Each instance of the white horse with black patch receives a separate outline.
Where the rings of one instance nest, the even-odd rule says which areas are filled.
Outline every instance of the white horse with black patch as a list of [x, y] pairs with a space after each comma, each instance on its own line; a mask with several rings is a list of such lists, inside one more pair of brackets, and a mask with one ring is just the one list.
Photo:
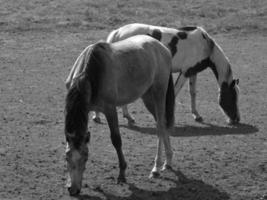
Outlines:
[[[191, 99], [191, 111], [193, 116], [196, 121], [201, 121], [203, 120], [196, 108], [196, 85], [197, 73], [209, 67], [213, 72], [217, 80], [220, 89], [219, 104], [224, 112], [228, 116], [230, 124], [238, 123], [240, 120], [240, 115], [238, 105], [239, 90], [237, 85], [239, 81], [233, 78], [233, 74], [229, 60], [225, 55], [222, 49], [202, 27], [185, 27], [177, 29], [135, 23], [133, 24], [129, 24], [112, 31], [107, 38], [107, 42], [111, 43], [128, 38], [134, 35], [146, 34], [151, 36], [162, 42], [171, 51], [173, 64], [172, 73], [179, 72], [179, 75], [175, 83], [175, 95], [177, 96], [187, 79], [189, 79], [189, 88]], [[130, 115], [126, 105], [123, 108], [123, 116], [128, 119], [128, 123], [134, 123], [134, 118]], [[100, 122], [99, 112], [93, 118], [95, 122]]]

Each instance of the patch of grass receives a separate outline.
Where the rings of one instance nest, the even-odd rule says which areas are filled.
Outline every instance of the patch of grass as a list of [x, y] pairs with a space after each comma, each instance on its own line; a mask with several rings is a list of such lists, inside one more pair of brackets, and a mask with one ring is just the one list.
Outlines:
[[222, 1], [216, 0], [180, 0], [182, 1], [170, 0], [163, 1], [155, 0], [137, 0], [133, 1], [127, 0], [90, 0], [86, 1], [74, 0], [70, 0], [38, 1], [30, 0], [23, 2], [12, 0], [10, 1], [4, 1], [1, 6], [0, 11], [5, 14], [1, 18], [0, 26], [2, 27], [8, 24], [15, 24], [16, 27], [22, 26], [26, 27], [43, 26], [47, 27], [66, 26], [82, 27], [90, 29], [105, 29], [110, 30], [121, 26], [128, 23], [136, 22], [175, 27], [189, 25], [198, 25], [203, 26], [209, 31], [215, 33], [224, 32], [228, 33], [237, 31], [240, 32], [263, 32], [267, 30], [267, 4], [266, 0], [237, 0], [233, 1], [229, 0]]

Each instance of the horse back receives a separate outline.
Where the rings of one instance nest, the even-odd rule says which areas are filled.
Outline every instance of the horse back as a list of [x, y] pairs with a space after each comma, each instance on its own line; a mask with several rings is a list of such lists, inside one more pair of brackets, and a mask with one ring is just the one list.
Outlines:
[[106, 41], [109, 43], [112, 43], [117, 42], [136, 35], [144, 34], [144, 35], [148, 34], [150, 29], [148, 25], [144, 24], [135, 23], [133, 24], [129, 24], [112, 31], [108, 36]]
[[129, 103], [143, 95], [156, 81], [167, 80], [171, 70], [171, 56], [169, 50], [157, 40], [145, 35], [137, 35], [139, 36], [134, 36], [121, 41], [110, 44], [110, 54], [108, 59], [105, 59], [105, 68], [103, 72], [102, 81], [104, 83], [109, 82], [101, 89], [103, 95], [108, 94], [117, 101], [116, 104], [121, 105]]
[[[149, 36], [145, 35], [138, 35], [131, 37], [121, 41], [111, 44], [111, 48], [115, 51], [114, 56], [119, 58], [116, 59], [120, 61], [125, 61], [125, 63], [119, 63], [119, 65], [123, 65], [124, 68], [133, 67], [139, 68], [135, 71], [151, 67], [151, 70], [160, 71], [160, 70], [165, 71], [163, 70], [169, 71], [168, 67], [171, 66], [171, 56], [169, 51], [167, 47], [166, 47], [161, 43], [155, 39]], [[161, 69], [163, 65], [165, 68]]]
[[149, 35], [154, 38], [158, 40], [162, 43], [171, 51], [173, 59], [173, 72], [182, 71], [186, 71], [190, 67], [195, 66], [197, 63], [210, 56], [211, 52], [213, 48], [213, 43], [210, 42], [210, 37], [204, 37], [207, 36], [206, 32], [203, 28], [199, 27], [184, 27], [177, 29], [158, 26], [149, 25], [145, 24], [133, 23], [134, 24], [129, 24], [112, 31], [108, 37], [107, 41], [111, 43], [112, 42], [123, 40], [130, 37], [137, 35], [144, 34]]

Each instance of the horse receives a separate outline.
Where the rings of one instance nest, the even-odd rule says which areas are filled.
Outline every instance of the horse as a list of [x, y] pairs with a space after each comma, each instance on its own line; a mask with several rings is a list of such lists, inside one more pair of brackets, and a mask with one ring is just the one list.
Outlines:
[[[240, 120], [240, 115], [238, 103], [239, 90], [238, 86], [239, 80], [233, 78], [233, 74], [229, 60], [226, 56], [222, 49], [210, 35], [206, 32], [204, 28], [196, 26], [186, 27], [182, 27], [177, 29], [143, 24], [136, 23], [132, 24], [129, 24], [112, 31], [108, 36], [106, 42], [111, 43], [125, 39], [134, 35], [145, 34], [153, 37], [160, 41], [171, 51], [173, 64], [172, 67], [172, 72], [174, 73], [178, 72], [179, 74], [175, 84], [175, 96], [177, 96], [187, 80], [189, 79], [189, 88], [191, 100], [191, 112], [195, 120], [199, 122], [203, 122], [203, 119], [197, 110], [196, 105], [196, 88], [197, 74], [207, 68], [210, 68], [213, 72], [216, 78], [219, 88], [219, 104], [226, 117], [229, 124], [237, 124]], [[123, 116], [128, 119], [130, 124], [135, 122], [133, 117], [128, 112], [127, 106], [123, 106]], [[99, 113], [97, 112], [93, 117], [94, 121], [99, 123], [101, 122]]]
[[153, 116], [156, 122], [157, 132], [157, 150], [154, 164], [149, 177], [154, 177], [158, 176], [162, 162], [162, 147], [165, 146], [166, 159], [162, 167], [164, 169], [170, 168], [173, 154], [171, 147], [168, 131], [173, 128], [174, 120], [174, 112], [175, 102], [174, 85], [171, 70], [172, 66], [171, 55], [168, 49], [161, 43], [157, 40], [149, 36], [143, 35], [137, 35], [115, 43], [109, 43], [101, 41], [91, 45], [84, 49], [74, 64], [66, 81], [67, 93], [65, 101], [65, 136], [67, 144], [66, 151], [66, 155], [68, 174], [68, 178], [67, 185], [70, 195], [78, 195], [81, 189], [82, 177], [88, 157], [88, 149], [87, 145], [90, 140], [90, 133], [88, 130], [88, 115], [89, 111], [99, 111], [103, 112], [107, 120], [110, 131], [111, 140], [117, 154], [119, 162], [119, 175], [117, 179], [118, 182], [126, 182], [125, 173], [127, 166], [122, 149], [122, 142], [118, 125], [118, 119], [116, 107], [130, 103], [141, 97], [146, 107]]

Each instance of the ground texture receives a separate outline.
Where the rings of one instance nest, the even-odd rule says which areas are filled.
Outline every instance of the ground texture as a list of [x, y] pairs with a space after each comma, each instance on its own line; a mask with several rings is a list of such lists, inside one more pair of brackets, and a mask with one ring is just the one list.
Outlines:
[[[69, 199], [100, 200], [104, 199], [117, 200], [221, 200], [231, 199], [236, 200], [267, 200], [267, 72], [266, 68], [267, 40], [267, 4], [265, 0], [209, 1], [202, 0], [192, 1], [133, 1], [31, 0], [11, 1], [0, 0], [0, 159], [0, 200], [48, 200]], [[211, 34], [222, 47], [231, 61], [235, 77], [240, 79], [240, 97], [241, 125], [236, 127], [228, 126], [217, 102], [217, 90], [216, 80], [211, 71], [203, 71], [198, 78], [198, 108], [204, 119], [203, 123], [194, 122], [190, 113], [190, 103], [188, 90], [186, 86], [176, 99], [176, 120], [171, 140], [174, 153], [173, 170], [162, 173], [160, 178], [149, 180], [148, 176], [153, 164], [156, 148], [155, 122], [139, 100], [130, 106], [130, 110], [136, 120], [136, 125], [129, 127], [119, 111], [120, 127], [123, 143], [123, 149], [128, 163], [127, 176], [128, 184], [117, 185], [118, 166], [117, 157], [109, 137], [109, 131], [104, 117], [102, 117], [103, 124], [88, 123], [93, 137], [90, 146], [90, 157], [88, 161], [83, 183], [82, 194], [77, 197], [69, 197], [65, 187], [66, 177], [66, 165], [64, 153], [65, 142], [64, 135], [64, 100], [66, 92], [64, 81], [79, 53], [89, 44], [105, 38], [112, 29], [131, 22], [139, 22], [176, 27], [182, 25], [201, 25]]]

